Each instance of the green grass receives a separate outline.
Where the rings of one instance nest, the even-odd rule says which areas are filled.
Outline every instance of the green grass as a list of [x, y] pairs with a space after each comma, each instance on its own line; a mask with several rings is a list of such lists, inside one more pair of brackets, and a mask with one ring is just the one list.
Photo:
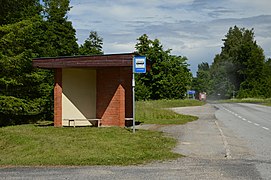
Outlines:
[[245, 98], [243, 99], [236, 99], [222, 100], [219, 102], [223, 102], [238, 103], [253, 103], [262, 104], [267, 106], [271, 106], [271, 98], [266, 99], [256, 98]]
[[[0, 128], [0, 166], [47, 166], [70, 165], [126, 165], [146, 163], [157, 160], [162, 160], [175, 159], [182, 156], [171, 151], [176, 145], [177, 141], [172, 138], [163, 136], [163, 132], [141, 130], [137, 130], [135, 134], [128, 129], [115, 127], [109, 128], [93, 128], [89, 127], [73, 128], [55, 128], [51, 126], [46, 126], [49, 122], [43, 122], [40, 126], [34, 125], [25, 125], [5, 127]], [[190, 100], [161, 100], [157, 101], [141, 101], [136, 104], [137, 111], [136, 117], [145, 123], [164, 124], [183, 124], [197, 119], [197, 117], [177, 114], [164, 108], [197, 105], [205, 104], [201, 102]]]
[[144, 163], [156, 160], [160, 160], [173, 159], [181, 156], [170, 151], [176, 144], [176, 140], [168, 137], [164, 137], [161, 132], [140, 130], [133, 134], [129, 130], [122, 128], [92, 128], [88, 127], [76, 128], [55, 128], [51, 126], [45, 127], [40, 127], [33, 125], [23, 125], [19, 126], [13, 126], [0, 128], [0, 166], [18, 166], [16, 165], [25, 166], [71, 165], [126, 165]]
[[271, 106], [271, 102], [267, 103], [263, 103], [263, 105], [270, 106]]
[[195, 100], [156, 100], [154, 101], [140, 101], [136, 102], [136, 120], [143, 123], [148, 124], [184, 124], [191, 121], [197, 120], [198, 118], [194, 116], [184, 115], [178, 114], [170, 110], [169, 110], [165, 108], [175, 107], [196, 106], [202, 105], [205, 103]]

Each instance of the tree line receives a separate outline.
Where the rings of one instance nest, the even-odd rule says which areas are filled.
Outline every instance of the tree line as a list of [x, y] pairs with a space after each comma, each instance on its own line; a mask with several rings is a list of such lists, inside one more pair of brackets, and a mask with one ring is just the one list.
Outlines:
[[83, 44], [79, 46], [75, 35], [76, 31], [73, 27], [71, 22], [67, 20], [67, 13], [70, 9], [69, 0], [23, 0], [1, 0], [0, 13], [0, 126], [34, 122], [41, 119], [51, 120], [53, 116], [53, 74], [52, 70], [33, 69], [32, 64], [32, 58], [43, 57], [68, 56], [75, 55], [102, 54], [102, 38], [98, 36], [97, 32], [91, 31], [88, 37]]
[[223, 43], [220, 54], [216, 55], [211, 65], [206, 62], [199, 64], [196, 78], [193, 79], [193, 88], [199, 92], [206, 92], [210, 98], [228, 99], [231, 98], [271, 98], [271, 59], [265, 57], [263, 49], [259, 46], [254, 38], [254, 30], [242, 28], [235, 26], [230, 28], [224, 39], [222, 39]]
[[[54, 82], [52, 70], [36, 69], [32, 67], [32, 59], [40, 57], [51, 57], [62, 56], [103, 54], [103, 40], [96, 31], [91, 31], [88, 37], [82, 45], [77, 45], [76, 32], [70, 21], [68, 21], [67, 14], [71, 8], [69, 0], [1, 0], [0, 13], [0, 126], [3, 126], [35, 122], [38, 120], [53, 120], [53, 86]], [[138, 53], [147, 57], [151, 64], [151, 70], [145, 74], [138, 74], [136, 77], [137, 81], [136, 86], [136, 96], [138, 100], [169, 98], [184, 98], [187, 89], [192, 81], [192, 75], [189, 71], [186, 57], [176, 56], [171, 55], [169, 50], [164, 50], [162, 45], [158, 39], [150, 40], [146, 34], [138, 38], [138, 42], [135, 46]]]
[[[75, 55], [92, 55], [103, 54], [103, 38], [99, 36], [96, 31], [90, 31], [89, 36], [82, 45], [78, 45], [75, 34], [76, 32], [66, 15], [70, 9], [69, 0], [27, 0], [23, 1], [15, 0], [1, 0], [0, 19], [0, 126], [12, 125], [35, 122], [38, 120], [53, 120], [53, 93], [54, 75], [52, 70], [36, 69], [32, 67], [32, 59], [39, 57], [72, 56]], [[145, 74], [136, 74], [136, 100], [177, 99], [182, 99], [186, 97], [187, 90], [193, 88], [198, 92], [206, 92], [209, 97], [230, 98], [234, 96], [239, 98], [250, 97], [271, 97], [271, 59], [266, 59], [262, 49], [255, 41], [253, 29], [249, 30], [235, 26], [231, 28], [223, 40], [224, 43], [220, 54], [215, 55], [214, 62], [210, 65], [205, 62], [198, 65], [197, 77], [193, 78], [188, 65], [186, 56], [176, 56], [171, 54], [171, 49], [165, 49], [159, 39], [152, 40], [145, 34], [139, 37], [135, 46], [136, 52], [141, 55], [145, 55], [151, 67]]]

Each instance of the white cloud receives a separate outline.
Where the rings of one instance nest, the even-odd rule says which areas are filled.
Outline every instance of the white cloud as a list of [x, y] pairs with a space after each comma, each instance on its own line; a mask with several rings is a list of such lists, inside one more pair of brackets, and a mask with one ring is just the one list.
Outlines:
[[104, 50], [105, 51], [110, 54], [113, 53], [117, 53], [130, 52], [134, 52], [135, 50], [134, 46], [135, 46], [134, 42], [122, 43], [115, 42], [111, 43], [108, 43], [108, 46], [105, 47]]
[[271, 56], [271, 35], [270, 31], [271, 25], [271, 0], [265, 0], [256, 1], [252, 0], [226, 0], [222, 1], [204, 0], [149, 0], [117, 0], [113, 1], [109, 0], [71, 0], [72, 9], [69, 14], [69, 18], [77, 31], [78, 42], [82, 44], [88, 36], [89, 31], [94, 30], [104, 39], [104, 49], [105, 53], [110, 53], [129, 52], [133, 51], [138, 37], [145, 33], [152, 39], [157, 38], [161, 41], [165, 49], [172, 49], [172, 53], [183, 56], [187, 56], [191, 65], [191, 70], [195, 73], [198, 64], [204, 61], [211, 63], [215, 55], [219, 52], [222, 45], [222, 40], [228, 31], [229, 28], [235, 25], [249, 29], [254, 28], [256, 41], [265, 51], [266, 56]]

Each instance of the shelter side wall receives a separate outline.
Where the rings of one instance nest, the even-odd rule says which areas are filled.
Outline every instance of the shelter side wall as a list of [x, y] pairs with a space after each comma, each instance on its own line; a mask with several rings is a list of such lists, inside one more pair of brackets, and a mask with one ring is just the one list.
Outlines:
[[63, 125], [68, 127], [68, 120], [72, 120], [74, 119], [81, 120], [76, 122], [77, 126], [83, 125], [92, 125], [87, 119], [96, 119], [96, 70], [85, 68], [79, 69], [81, 68], [70, 68], [68, 69], [63, 69], [62, 80], [63, 93], [62, 94], [62, 111]]
[[[130, 75], [125, 73], [126, 68], [106, 68], [104, 69], [98, 69], [97, 72], [97, 118], [101, 118], [101, 124], [104, 126], [125, 126], [125, 116], [127, 112], [130, 114], [133, 110], [128, 111], [127, 108], [132, 108], [131, 104], [126, 106], [127, 101], [132, 103], [132, 100], [127, 100], [132, 93], [128, 91], [133, 91], [128, 87], [131, 82]], [[127, 68], [131, 70], [131, 68]]]
[[133, 103], [132, 86], [132, 67], [126, 67], [128, 68], [123, 68], [121, 72], [122, 81], [121, 83], [125, 91], [125, 118], [132, 118], [133, 116]]

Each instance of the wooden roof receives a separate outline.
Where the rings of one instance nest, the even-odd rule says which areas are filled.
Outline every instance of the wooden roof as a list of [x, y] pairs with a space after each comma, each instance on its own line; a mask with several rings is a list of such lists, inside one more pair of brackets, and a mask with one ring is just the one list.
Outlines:
[[132, 67], [133, 59], [133, 57], [137, 54], [133, 53], [125, 53], [123, 54], [113, 54], [101, 55], [81, 56], [77, 56], [59, 57], [55, 57], [37, 58], [33, 59], [33, 66], [39, 68], [46, 68], [50, 69], [59, 68], [69, 68], [90, 67]]

